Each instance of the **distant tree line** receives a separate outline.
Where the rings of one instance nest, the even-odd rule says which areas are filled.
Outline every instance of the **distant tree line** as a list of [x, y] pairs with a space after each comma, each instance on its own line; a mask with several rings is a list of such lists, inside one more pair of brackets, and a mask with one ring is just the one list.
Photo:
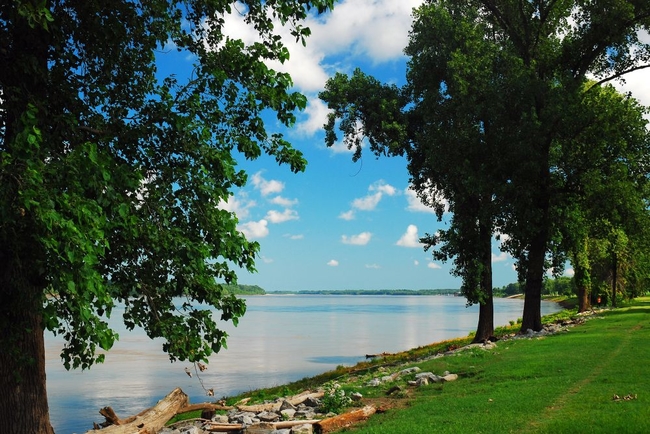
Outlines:
[[459, 289], [420, 289], [416, 290], [404, 289], [388, 289], [372, 290], [350, 289], [344, 290], [316, 290], [310, 291], [306, 290], [294, 291], [282, 291], [272, 292], [275, 294], [288, 294], [311, 295], [454, 295], [459, 294]]
[[223, 286], [224, 290], [230, 294], [237, 295], [264, 295], [267, 293], [264, 289], [257, 285], [230, 284], [225, 284], [221, 286]]

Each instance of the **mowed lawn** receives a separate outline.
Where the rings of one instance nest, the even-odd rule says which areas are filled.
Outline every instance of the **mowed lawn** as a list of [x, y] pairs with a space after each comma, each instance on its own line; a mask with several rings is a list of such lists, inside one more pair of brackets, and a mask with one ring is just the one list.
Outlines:
[[421, 433], [605, 433], [650, 433], [650, 299], [645, 298], [635, 302], [633, 306], [604, 312], [582, 324], [555, 335], [541, 338], [499, 341], [493, 350], [470, 350], [460, 354], [414, 364], [423, 370], [440, 374], [446, 371], [459, 374], [459, 380], [441, 385], [431, 385], [408, 391], [402, 399], [404, 408], [396, 408], [373, 416], [366, 422], [343, 431], [358, 433], [416, 434]]

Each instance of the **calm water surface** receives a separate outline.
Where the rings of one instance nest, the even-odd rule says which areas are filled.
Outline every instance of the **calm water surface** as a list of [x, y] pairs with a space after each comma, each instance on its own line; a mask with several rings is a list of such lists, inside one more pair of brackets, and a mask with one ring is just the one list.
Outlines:
[[[205, 388], [214, 388], [215, 397], [230, 396], [246, 391], [283, 384], [334, 369], [337, 365], [352, 365], [365, 359], [365, 354], [401, 351], [447, 339], [464, 336], [475, 330], [478, 316], [478, 306], [466, 307], [464, 298], [443, 296], [369, 296], [267, 295], [247, 298], [247, 312], [236, 328], [228, 323], [224, 328], [229, 332], [228, 349], [211, 357], [208, 370], [200, 374]], [[106, 357], [106, 362], [87, 371], [65, 371], [60, 361], [59, 354], [63, 343], [61, 338], [46, 335], [47, 382], [51, 421], [57, 434], [80, 433], [92, 428], [92, 422], [104, 421], [97, 410], [110, 405], [120, 417], [127, 417], [151, 406], [176, 387], [181, 387], [193, 403], [209, 401], [197, 377], [189, 378], [183, 369], [193, 365], [181, 362], [171, 363], [161, 349], [162, 341], [148, 339], [142, 331], [127, 332], [121, 322], [121, 313], [117, 309], [112, 316], [117, 319], [112, 325], [120, 335], [120, 339]], [[495, 299], [495, 326], [503, 325], [522, 316], [523, 300]], [[561, 310], [557, 304], [542, 302], [542, 315]]]

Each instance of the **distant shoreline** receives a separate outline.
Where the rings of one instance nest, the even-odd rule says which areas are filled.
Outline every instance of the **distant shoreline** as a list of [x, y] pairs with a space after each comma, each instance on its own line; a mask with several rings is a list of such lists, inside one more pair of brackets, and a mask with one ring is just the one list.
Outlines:
[[459, 289], [422, 289], [416, 290], [402, 289], [370, 290], [357, 290], [347, 289], [345, 290], [312, 290], [290, 291], [267, 291], [266, 295], [398, 295], [433, 295], [456, 296], [461, 296]]

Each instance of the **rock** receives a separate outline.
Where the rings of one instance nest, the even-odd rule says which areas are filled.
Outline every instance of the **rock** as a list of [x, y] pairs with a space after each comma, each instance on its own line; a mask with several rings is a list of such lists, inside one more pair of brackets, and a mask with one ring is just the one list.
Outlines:
[[443, 377], [438, 376], [434, 374], [431, 372], [423, 372], [425, 373], [420, 373], [416, 374], [415, 379], [416, 377], [416, 382], [419, 378], [423, 378], [423, 377], [427, 378], [428, 382], [431, 383], [431, 382], [436, 383], [440, 383], [444, 382], [444, 381]]
[[457, 380], [458, 379], [458, 375], [456, 374], [448, 374], [442, 377], [444, 380], [444, 381], [448, 382]]
[[220, 423], [229, 423], [230, 421], [230, 419], [225, 415], [215, 415], [212, 419], [213, 422]]
[[374, 378], [368, 382], [368, 386], [375, 387], [381, 385], [381, 380], [377, 379], [379, 378]]
[[292, 419], [295, 415], [297, 411], [295, 409], [291, 409], [289, 408], [287, 409], [281, 410], [280, 413], [285, 419]]
[[271, 434], [275, 429], [274, 425], [269, 423], [257, 423], [257, 424], [246, 427], [244, 431], [247, 434]]
[[292, 434], [313, 434], [314, 430], [313, 431], [313, 426], [310, 424], [304, 424], [292, 428], [291, 433]]
[[280, 415], [276, 413], [264, 411], [265, 412], [262, 412], [258, 413], [256, 417], [262, 422], [272, 422], [276, 421], [280, 419]]
[[292, 431], [289, 429], [279, 429], [272, 431], [271, 434], [292, 434]]
[[420, 372], [421, 370], [420, 368], [416, 366], [417, 367], [413, 367], [405, 369], [399, 372], [400, 375], [406, 375]]
[[428, 378], [425, 376], [421, 377], [420, 377], [415, 380], [415, 385], [418, 386], [425, 386], [429, 384]]
[[313, 397], [309, 397], [301, 404], [303, 404], [308, 407], [318, 408], [321, 404], [321, 401], [318, 399]]
[[354, 392], [349, 395], [352, 400], [353, 401], [357, 402], [361, 400], [363, 397], [364, 396], [360, 393], [358, 392]]
[[182, 428], [179, 430], [180, 434], [202, 434], [203, 432], [203, 430], [202, 430], [196, 426], [190, 426]]
[[295, 410], [297, 409], [296, 406], [295, 406], [288, 401], [286, 400], [284, 400], [281, 405], [280, 408], [281, 412], [283, 410], [292, 409], [290, 410]]

